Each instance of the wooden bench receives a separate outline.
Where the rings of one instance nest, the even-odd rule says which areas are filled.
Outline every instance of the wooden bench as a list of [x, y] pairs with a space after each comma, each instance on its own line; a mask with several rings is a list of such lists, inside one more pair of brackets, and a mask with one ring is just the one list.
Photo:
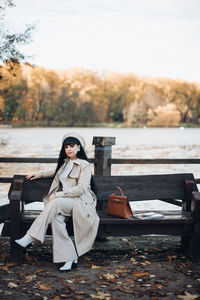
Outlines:
[[[200, 196], [193, 175], [185, 174], [126, 176], [93, 176], [92, 181], [92, 187], [97, 196], [97, 211], [100, 217], [100, 224], [97, 237], [118, 236], [124, 236], [145, 235], [152, 234], [181, 236], [181, 245], [188, 253], [191, 257], [196, 258], [200, 257]], [[11, 250], [12, 259], [17, 260], [21, 260], [23, 249], [14, 242], [14, 240], [23, 236], [39, 213], [39, 211], [24, 210], [24, 204], [31, 203], [37, 201], [42, 201], [43, 196], [48, 192], [52, 179], [50, 178], [44, 178], [32, 181], [27, 181], [23, 175], [15, 175], [9, 191], [10, 207], [10, 221], [6, 222], [2, 235], [10, 234]], [[147, 201], [157, 199], [183, 207], [172, 211], [160, 210], [158, 205], [158, 211], [164, 215], [164, 218], [144, 220], [134, 218], [126, 219], [108, 216], [106, 214], [108, 195], [112, 193], [115, 185], [121, 186], [124, 192], [128, 197], [130, 201], [139, 201], [143, 200]], [[66, 224], [69, 233], [73, 235], [73, 226], [70, 218]]]

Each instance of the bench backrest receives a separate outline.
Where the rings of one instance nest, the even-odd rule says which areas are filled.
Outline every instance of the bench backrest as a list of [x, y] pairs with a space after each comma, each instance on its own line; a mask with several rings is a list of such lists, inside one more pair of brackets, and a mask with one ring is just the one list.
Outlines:
[[[53, 178], [42, 178], [34, 180], [26, 180], [25, 176], [23, 175], [15, 175], [8, 194], [9, 198], [11, 193], [14, 189], [21, 190], [22, 190], [23, 187], [23, 193], [24, 203], [26, 204], [37, 201], [43, 201], [43, 197], [47, 194], [51, 185]], [[15, 183], [15, 188], [14, 186]]]
[[[184, 174], [150, 175], [146, 175], [130, 176], [126, 175], [122, 176], [92, 176], [92, 188], [96, 194], [98, 201], [107, 201], [110, 193], [112, 193], [115, 186], [119, 185], [123, 190], [125, 195], [128, 196], [129, 201], [149, 200], [158, 199], [176, 199], [185, 200], [185, 192], [184, 183], [186, 180], [195, 182], [193, 174], [186, 173]], [[14, 188], [20, 190], [23, 188], [23, 196], [25, 204], [37, 201], [42, 201], [44, 196], [48, 193], [53, 178], [43, 178], [36, 180], [26, 180], [25, 175], [15, 175], [9, 191], [9, 196]], [[195, 192], [197, 189], [195, 183], [193, 189]], [[14, 180], [15, 182], [15, 188], [14, 185]]]
[[[103, 201], [108, 200], [109, 194], [112, 194], [115, 186], [120, 186], [123, 191], [125, 196], [128, 196], [129, 201], [151, 200], [156, 199], [176, 199], [185, 200], [185, 190], [184, 183], [187, 179], [195, 182], [193, 174], [187, 173], [183, 174], [146, 175], [130, 176], [126, 175], [122, 176], [93, 176], [93, 189], [96, 194], [99, 201]], [[198, 189], [194, 183], [194, 190]]]

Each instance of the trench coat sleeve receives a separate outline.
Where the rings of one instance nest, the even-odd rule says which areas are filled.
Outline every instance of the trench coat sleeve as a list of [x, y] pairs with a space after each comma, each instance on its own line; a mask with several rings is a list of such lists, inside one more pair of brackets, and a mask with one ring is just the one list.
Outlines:
[[35, 177], [35, 179], [42, 178], [44, 178], [53, 177], [55, 172], [54, 170], [45, 170], [47, 171], [42, 171], [36, 172], [34, 173]]
[[91, 165], [90, 164], [86, 164], [88, 165], [81, 167], [80, 175], [78, 181], [77, 185], [70, 188], [65, 191], [55, 192], [56, 197], [75, 197], [79, 197], [83, 194], [90, 188], [90, 184], [92, 173]]

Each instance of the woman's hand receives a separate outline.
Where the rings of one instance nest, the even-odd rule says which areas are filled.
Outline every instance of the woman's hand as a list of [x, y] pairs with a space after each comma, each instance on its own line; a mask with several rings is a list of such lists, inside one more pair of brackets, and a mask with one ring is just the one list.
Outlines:
[[28, 174], [26, 177], [27, 180], [35, 180], [37, 178], [35, 174]]

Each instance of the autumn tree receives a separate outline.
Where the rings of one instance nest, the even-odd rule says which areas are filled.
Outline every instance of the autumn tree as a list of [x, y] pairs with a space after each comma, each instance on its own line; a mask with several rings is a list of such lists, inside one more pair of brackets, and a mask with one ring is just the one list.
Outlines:
[[174, 104], [168, 103], [167, 105], [163, 106], [159, 106], [154, 109], [150, 109], [148, 110], [147, 119], [148, 117], [147, 126], [150, 127], [177, 127], [179, 124], [181, 118], [180, 116], [180, 112], [179, 112]]
[[127, 126], [177, 126], [181, 123], [186, 124], [200, 124], [200, 85], [197, 83], [191, 83], [179, 80], [165, 79], [140, 78], [133, 74], [107, 73], [100, 73], [77, 68], [63, 71], [50, 70], [40, 67], [33, 66], [27, 63], [22, 65], [16, 60], [12, 59], [4, 63], [1, 67], [1, 71], [6, 79], [0, 81], [0, 117], [1, 123], [15, 123], [23, 125], [60, 126], [88, 126], [95, 123], [118, 122]]
[[30, 42], [31, 40], [31, 36], [32, 32], [35, 27], [35, 25], [26, 25], [26, 26], [23, 32], [12, 32], [8, 29], [6, 25], [5, 18], [6, 9], [11, 8], [15, 6], [13, 0], [2, 0], [0, 6], [0, 61], [1, 63], [7, 61], [11, 59], [17, 59], [22, 62], [25, 58], [24, 54], [23, 54], [19, 48], [20, 45], [26, 44]]

